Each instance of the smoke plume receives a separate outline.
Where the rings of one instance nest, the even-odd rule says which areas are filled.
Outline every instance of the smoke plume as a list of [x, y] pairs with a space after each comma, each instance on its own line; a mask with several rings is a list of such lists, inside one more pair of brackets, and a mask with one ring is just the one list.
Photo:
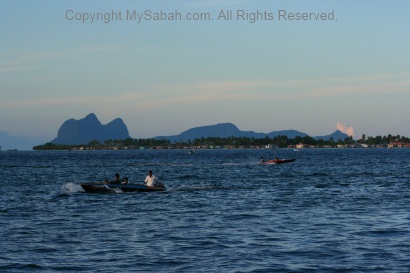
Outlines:
[[352, 126], [348, 127], [344, 124], [340, 122], [338, 122], [337, 125], [338, 130], [342, 131], [341, 132], [353, 137], [355, 133], [354, 130], [354, 128]]

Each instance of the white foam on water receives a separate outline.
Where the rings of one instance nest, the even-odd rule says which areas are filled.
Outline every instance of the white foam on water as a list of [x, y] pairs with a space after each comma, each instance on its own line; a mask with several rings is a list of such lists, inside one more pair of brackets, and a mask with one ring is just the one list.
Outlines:
[[62, 191], [69, 193], [80, 192], [84, 192], [83, 188], [78, 184], [70, 182], [71, 183], [65, 183], [62, 187]]
[[117, 193], [123, 193], [123, 191], [119, 188], [114, 188], [114, 191]]
[[173, 189], [173, 191], [190, 191], [211, 190], [217, 188], [213, 185], [180, 185]]

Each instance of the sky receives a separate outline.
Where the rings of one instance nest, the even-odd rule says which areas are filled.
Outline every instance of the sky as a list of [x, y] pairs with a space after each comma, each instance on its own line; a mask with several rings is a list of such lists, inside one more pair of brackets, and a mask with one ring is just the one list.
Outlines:
[[[241, 130], [269, 133], [273, 131], [295, 129], [313, 136], [330, 134], [339, 128], [355, 138], [390, 134], [410, 137], [410, 16], [410, 1], [403, 0], [387, 1], [374, 0], [304, 1], [281, 0], [173, 1], [158, 0], [122, 1], [46, 1], [2, 0], [0, 14], [0, 131], [16, 137], [34, 139], [42, 144], [55, 138], [62, 123], [71, 118], [80, 119], [93, 112], [104, 125], [118, 117], [122, 118], [133, 138], [147, 138], [162, 135], [175, 135], [193, 127], [232, 122]], [[129, 17], [135, 12], [143, 15], [140, 22]], [[161, 11], [168, 16], [163, 20], [154, 20]], [[290, 20], [303, 12], [306, 20]]]

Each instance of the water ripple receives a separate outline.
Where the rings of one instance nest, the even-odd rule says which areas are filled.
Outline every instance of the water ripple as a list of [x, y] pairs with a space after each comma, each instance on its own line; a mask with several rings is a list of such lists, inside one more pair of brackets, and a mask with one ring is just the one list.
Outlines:
[[[201, 150], [193, 157], [181, 151], [39, 152], [3, 153], [0, 158], [0, 172], [5, 179], [0, 185], [0, 271], [11, 272], [274, 272], [407, 272], [410, 265], [410, 193], [409, 150], [389, 149], [316, 149], [299, 151], [296, 162], [290, 164], [263, 166], [256, 164], [260, 156], [290, 158], [296, 155], [292, 150]], [[110, 178], [117, 172], [133, 181], [143, 181], [148, 169], [153, 169], [156, 176], [166, 183], [168, 191], [159, 193], [130, 193], [86, 194], [78, 184], [87, 181], [100, 181], [104, 178]]]

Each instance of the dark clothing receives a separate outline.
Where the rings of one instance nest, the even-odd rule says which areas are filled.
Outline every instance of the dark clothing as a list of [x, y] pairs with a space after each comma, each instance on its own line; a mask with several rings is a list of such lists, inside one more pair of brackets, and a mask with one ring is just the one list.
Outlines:
[[121, 184], [121, 181], [118, 179], [111, 181], [108, 183], [113, 184]]

